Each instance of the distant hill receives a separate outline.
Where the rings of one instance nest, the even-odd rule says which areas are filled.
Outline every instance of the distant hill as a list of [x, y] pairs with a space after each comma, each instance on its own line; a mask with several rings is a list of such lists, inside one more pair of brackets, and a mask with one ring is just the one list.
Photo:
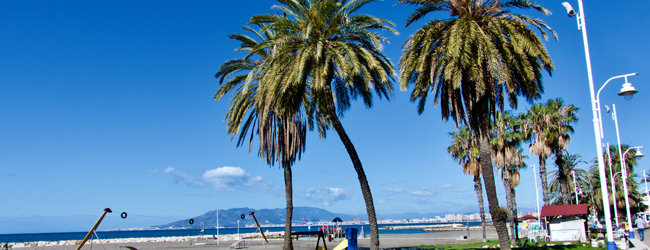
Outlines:
[[[285, 220], [286, 212], [285, 208], [267, 209], [255, 209], [244, 207], [242, 208], [234, 208], [223, 210], [219, 210], [219, 225], [225, 227], [237, 227], [237, 222], [239, 219], [241, 227], [255, 223], [249, 213], [253, 211], [260, 224], [284, 224]], [[367, 215], [363, 214], [358, 216], [340, 213], [334, 213], [320, 208], [310, 207], [294, 207], [293, 214], [293, 223], [304, 223], [303, 217], [311, 222], [316, 219], [322, 221], [332, 221], [335, 217], [339, 217], [344, 221], [352, 221], [357, 217], [362, 220], [367, 221]], [[216, 210], [212, 210], [202, 215], [192, 217], [194, 224], [190, 225], [189, 218], [162, 225], [152, 226], [158, 228], [202, 228], [205, 221], [207, 228], [216, 228]], [[398, 220], [405, 219], [413, 219], [432, 218], [436, 216], [444, 217], [447, 214], [473, 214], [475, 207], [469, 207], [459, 208], [454, 212], [432, 213], [409, 213], [376, 215], [379, 220], [388, 219], [394, 219]], [[531, 211], [533, 210], [519, 209], [519, 211]], [[245, 219], [241, 219], [241, 214], [245, 214]]]
[[[286, 208], [266, 209], [254, 209], [245, 207], [243, 208], [235, 208], [224, 210], [219, 210], [219, 225], [226, 227], [237, 227], [237, 221], [239, 220], [241, 226], [255, 223], [249, 213], [253, 211], [260, 224], [285, 224]], [[293, 223], [303, 222], [303, 215], [308, 220], [332, 221], [335, 217], [339, 217], [344, 221], [351, 221], [355, 219], [354, 215], [343, 214], [339, 213], [333, 213], [323, 209], [311, 207], [294, 207], [293, 212]], [[189, 219], [177, 221], [168, 224], [153, 226], [160, 228], [202, 228], [205, 221], [207, 228], [212, 228], [216, 227], [216, 210], [212, 210], [202, 215], [193, 217], [194, 224], [189, 225]], [[241, 219], [241, 214], [245, 214], [245, 219]], [[367, 220], [367, 218], [359, 218], [363, 220]]]

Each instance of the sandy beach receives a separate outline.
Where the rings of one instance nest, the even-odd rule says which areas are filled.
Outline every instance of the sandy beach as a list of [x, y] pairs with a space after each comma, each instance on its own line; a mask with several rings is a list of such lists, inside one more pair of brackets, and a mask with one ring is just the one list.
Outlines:
[[[128, 250], [127, 246], [137, 249], [203, 250], [212, 249], [230, 249], [229, 246], [236, 241], [232, 239], [226, 240], [220, 240], [219, 245], [215, 239], [205, 239], [202, 241], [193, 237], [189, 237], [192, 239], [183, 240], [188, 237], [178, 237], [178, 239], [172, 239], [175, 237], [163, 237], [159, 238], [152, 238], [142, 239], [138, 238], [128, 239], [103, 239], [101, 244], [95, 240], [93, 244], [86, 243], [82, 249], [87, 250], [93, 249], [104, 250]], [[469, 239], [459, 239], [463, 236], [467, 236], [467, 231], [454, 231], [450, 232], [427, 233], [405, 234], [379, 234], [380, 238], [381, 248], [385, 249], [417, 246], [426, 245], [442, 245], [463, 244], [482, 241], [482, 233], [479, 231], [471, 231]], [[13, 249], [20, 250], [74, 250], [77, 246], [73, 244], [67, 244], [59, 242], [39, 242], [35, 244], [27, 244], [21, 247], [20, 244], [14, 245]], [[282, 238], [270, 238], [268, 246], [264, 246], [262, 239], [245, 240], [244, 244], [249, 245], [243, 249], [282, 249], [283, 242]], [[294, 249], [316, 249], [316, 238], [299, 237], [299, 240], [294, 240]], [[358, 239], [359, 248], [369, 247], [370, 241], [369, 237]], [[336, 240], [326, 242], [328, 249], [332, 249], [338, 245], [343, 239], [334, 239]], [[487, 230], [487, 239], [496, 239], [498, 234], [493, 230]], [[226, 238], [231, 236], [222, 236], [220, 239]], [[322, 239], [319, 245], [323, 246]]]

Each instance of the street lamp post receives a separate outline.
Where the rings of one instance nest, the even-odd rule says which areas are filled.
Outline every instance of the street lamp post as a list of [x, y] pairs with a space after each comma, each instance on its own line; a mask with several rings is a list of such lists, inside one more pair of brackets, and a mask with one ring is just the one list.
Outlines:
[[[644, 155], [638, 150], [644, 146], [631, 147], [624, 152], [626, 153], [621, 154], [622, 148], [620, 141], [620, 137], [618, 134], [618, 124], [616, 120], [617, 135], [619, 142], [619, 153], [621, 165], [621, 169], [623, 181], [624, 191], [625, 196], [626, 208], [628, 222], [630, 226], [630, 238], [634, 238], [631, 215], [629, 201], [627, 183], [628, 174], [627, 173], [627, 166], [625, 156], [631, 149], [637, 149], [637, 153], [636, 153], [635, 157], [641, 157]], [[615, 111], [615, 105], [614, 108], [614, 113]]]
[[536, 168], [534, 164], [533, 166], [534, 176], [536, 191], [536, 204], [538, 219], [538, 225], [541, 231], [541, 216], [539, 206], [539, 187], [537, 187], [537, 179]]
[[613, 198], [614, 210], [616, 224], [618, 227], [619, 223], [617, 208], [616, 193], [615, 176], [623, 172], [619, 172], [615, 174], [613, 174], [613, 168], [610, 150], [610, 146], [608, 142], [607, 144], [607, 153], [609, 162], [610, 172], [610, 176], [612, 188], [612, 194]]
[[[620, 137], [619, 129], [615, 104], [612, 104], [612, 117], [615, 123], [617, 137], [619, 154], [621, 166], [622, 177], [623, 181], [624, 195], [626, 207], [626, 212], [628, 224], [630, 226], [630, 230], [629, 237], [631, 238], [635, 238], [634, 234], [632, 230], [632, 219], [630, 209], [628, 193], [627, 180], [628, 177], [627, 172], [627, 166], [625, 160], [625, 155], [630, 149], [635, 148], [641, 148], [644, 146], [630, 148], [624, 153], [622, 153], [622, 149]], [[608, 113], [610, 112], [609, 108], [606, 106]]]
[[[578, 0], [579, 6], [579, 14], [575, 12], [569, 3], [567, 2], [562, 3], [567, 10], [570, 17], [578, 15], [577, 16], [578, 29], [582, 31], [586, 59], [592, 109], [597, 155], [598, 164], [601, 183], [601, 191], [603, 202], [603, 206], [605, 217], [607, 237], [607, 250], [616, 250], [617, 248], [613, 238], [611, 223], [611, 212], [609, 206], [609, 201], [606, 183], [606, 175], [604, 167], [604, 162], [602, 149], [601, 132], [599, 109], [599, 102], [594, 91], [593, 77], [589, 50], [587, 32], [584, 12], [582, 0]], [[630, 91], [629, 87], [625, 92], [621, 91], [620, 95], [628, 96], [634, 94], [636, 90]], [[608, 79], [605, 85], [610, 81], [618, 77]]]
[[579, 200], [578, 193], [577, 185], [575, 175], [575, 170], [572, 170], [572, 174], [574, 187], [575, 198], [576, 200], [576, 204], [579, 204]]
[[648, 196], [648, 181], [649, 180], [645, 179], [649, 177], [646, 177], [645, 172], [645, 168], [643, 171], [643, 182], [645, 182], [645, 192], [642, 193], [646, 196]]

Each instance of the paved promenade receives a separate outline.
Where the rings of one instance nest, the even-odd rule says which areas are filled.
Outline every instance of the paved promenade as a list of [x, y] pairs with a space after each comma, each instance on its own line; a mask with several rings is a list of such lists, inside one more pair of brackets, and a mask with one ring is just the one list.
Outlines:
[[[461, 240], [459, 238], [467, 235], [467, 231], [455, 231], [451, 232], [422, 233], [414, 234], [380, 234], [380, 246], [384, 249], [408, 247], [426, 245], [440, 245], [463, 244], [474, 242], [482, 242], [482, 233], [479, 231], [470, 231], [470, 238]], [[157, 242], [135, 243], [127, 243], [93, 244], [92, 250], [127, 250], [129, 249], [119, 247], [130, 246], [140, 250], [220, 250], [230, 249], [229, 245], [235, 241], [221, 241], [218, 246], [216, 240], [204, 240], [205, 245], [186, 242]], [[261, 240], [246, 241], [247, 247], [242, 249], [253, 250], [275, 250], [282, 249], [283, 239], [269, 239], [269, 246], [264, 246]], [[302, 236], [299, 241], [294, 241], [294, 249], [299, 250], [308, 250], [316, 248], [316, 238], [310, 239]], [[14, 248], [14, 250], [75, 250], [77, 246], [71, 245], [66, 246], [56, 246], [28, 247]], [[359, 248], [369, 247], [370, 243], [369, 234], [368, 237], [363, 239], [358, 239]], [[327, 243], [327, 249], [334, 249], [343, 239], [337, 239]], [[497, 239], [496, 231], [487, 231], [487, 239]], [[91, 246], [87, 244], [81, 249], [86, 250], [90, 250]], [[322, 239], [319, 245], [322, 246]]]

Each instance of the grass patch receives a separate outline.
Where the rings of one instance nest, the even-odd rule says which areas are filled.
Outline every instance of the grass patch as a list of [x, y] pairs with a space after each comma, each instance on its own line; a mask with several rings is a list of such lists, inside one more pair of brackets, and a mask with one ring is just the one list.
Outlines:
[[[525, 248], [519, 247], [514, 247], [513, 249], [540, 250], [605, 250], [605, 247], [601, 248], [594, 248], [587, 244], [583, 244], [579, 242], [569, 242], [573, 245], [562, 245], [566, 242], [548, 242], [540, 241], [537, 243], [528, 243]], [[493, 241], [473, 243], [458, 245], [427, 246], [421, 246], [415, 248], [422, 249], [440, 249], [459, 250], [463, 249], [482, 250], [484, 246], [488, 246], [492, 249], [496, 249], [493, 247], [498, 247], [499, 241], [495, 240], [491, 240]], [[549, 244], [555, 246], [548, 246]]]

